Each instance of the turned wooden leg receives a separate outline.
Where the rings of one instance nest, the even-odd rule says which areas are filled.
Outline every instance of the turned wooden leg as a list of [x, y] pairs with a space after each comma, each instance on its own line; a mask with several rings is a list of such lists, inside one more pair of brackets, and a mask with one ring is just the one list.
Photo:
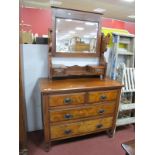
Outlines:
[[45, 144], [45, 151], [48, 152], [49, 152], [50, 147], [50, 145], [51, 147], [50, 142], [46, 143]]
[[107, 130], [107, 135], [108, 133], [109, 138], [111, 138], [115, 135], [116, 127], [117, 126], [113, 127], [112, 129]]
[[106, 132], [109, 138], [112, 138], [114, 134], [113, 134], [112, 130], [108, 129], [110, 130], [106, 130]]

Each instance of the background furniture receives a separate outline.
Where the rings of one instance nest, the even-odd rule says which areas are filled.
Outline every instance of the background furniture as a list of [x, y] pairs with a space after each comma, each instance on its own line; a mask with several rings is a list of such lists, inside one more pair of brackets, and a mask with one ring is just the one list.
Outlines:
[[131, 141], [124, 142], [122, 145], [122, 146], [126, 153], [126, 155], [135, 155], [135, 140], [129, 140]]
[[117, 67], [118, 67], [120, 63], [124, 63], [126, 66], [127, 67], [134, 67], [134, 55], [135, 51], [134, 44], [134, 35], [130, 34], [126, 34], [118, 33], [113, 32], [112, 34], [112, 38], [113, 42], [112, 46], [110, 50], [109, 58], [108, 62], [108, 76], [112, 79], [116, 80], [118, 75], [117, 71]]
[[121, 98], [119, 109], [118, 117], [117, 122], [117, 126], [120, 126], [130, 124], [135, 122], [134, 112], [135, 106], [134, 100], [135, 92], [135, 84], [134, 61], [134, 35], [130, 34], [126, 34], [118, 33], [113, 32], [112, 35], [113, 38], [111, 39], [113, 40], [112, 47], [110, 51], [109, 58], [109, 62], [108, 69], [109, 73], [108, 74], [111, 79], [114, 79], [120, 81], [123, 85], [124, 83], [124, 88], [122, 89]]
[[135, 93], [135, 69], [133, 68], [126, 67], [124, 63], [121, 63], [118, 69], [118, 75], [117, 80], [121, 82], [125, 85], [124, 86], [122, 89], [121, 98], [119, 108], [119, 110], [117, 122], [117, 126], [120, 126], [135, 123], [134, 109], [135, 109], [134, 97]]

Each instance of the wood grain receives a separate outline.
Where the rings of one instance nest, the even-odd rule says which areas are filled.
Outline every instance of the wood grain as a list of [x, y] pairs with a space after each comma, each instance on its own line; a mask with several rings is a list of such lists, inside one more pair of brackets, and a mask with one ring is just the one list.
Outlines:
[[49, 124], [49, 120], [48, 105], [48, 96], [47, 95], [43, 95], [42, 98], [42, 105], [43, 119], [44, 133], [44, 139], [47, 151], [49, 150], [50, 136], [50, 134], [49, 127], [50, 129]]
[[[116, 81], [108, 79], [101, 80], [97, 78], [81, 78], [77, 79], [69, 79], [53, 80], [53, 81], [46, 79], [40, 79], [39, 82], [40, 91], [42, 95], [43, 99], [42, 101], [43, 109], [44, 136], [44, 140], [48, 147], [51, 141], [59, 140], [89, 134], [99, 132], [106, 130], [111, 134], [113, 134], [115, 129], [117, 112], [118, 112], [118, 108], [121, 89], [123, 85]], [[106, 95], [106, 98], [101, 99], [100, 97]], [[67, 98], [68, 103], [63, 103]], [[101, 109], [101, 115], [98, 113]]]
[[115, 108], [115, 102], [109, 102], [111, 103], [106, 103], [102, 104], [104, 103], [94, 105], [90, 105], [78, 107], [64, 109], [63, 111], [63, 109], [51, 110], [49, 112], [50, 117], [50, 121], [53, 122], [65, 121], [75, 119], [90, 117], [95, 116], [106, 116], [107, 114], [111, 114], [113, 115]]
[[23, 150], [27, 150], [28, 146], [27, 148], [27, 119], [26, 110], [25, 95], [24, 91], [23, 76], [23, 62], [22, 55], [22, 51], [20, 48], [19, 55], [19, 147], [20, 151]]
[[[101, 34], [101, 14], [81, 11], [70, 9], [72, 10], [57, 8], [56, 7], [52, 9], [52, 31], [50, 31], [49, 43], [48, 67], [50, 80], [46, 78], [39, 79], [39, 86], [42, 97], [42, 109], [44, 129], [44, 140], [49, 148], [50, 141], [53, 141], [73, 137], [89, 134], [95, 132], [100, 132], [104, 130], [110, 130], [113, 134], [114, 132], [116, 122], [116, 118], [118, 110], [119, 100], [121, 89], [123, 85], [119, 82], [105, 78], [106, 72], [107, 64], [103, 56], [106, 49], [109, 38], [105, 38], [104, 34]], [[56, 51], [56, 18], [63, 18], [79, 20], [91, 22], [97, 22], [99, 26], [98, 30], [97, 39], [96, 53], [67, 53]], [[54, 68], [54, 64], [52, 64], [52, 57], [56, 57], [95, 57], [99, 59], [98, 66], [89, 68], [85, 66], [81, 67], [77, 66], [72, 66], [63, 68]], [[69, 77], [72, 78], [73, 75], [75, 79], [64, 79]], [[80, 78], [83, 76], [92, 77], [90, 78]], [[94, 74], [99, 78], [93, 78]], [[59, 77], [59, 80], [54, 78]]]
[[79, 107], [69, 108], [62, 110], [63, 109], [58, 110], [60, 109], [54, 110], [50, 110], [50, 120], [51, 122], [64, 121], [75, 119], [83, 118], [87, 117], [98, 116], [106, 116], [108, 114], [113, 114], [113, 113], [115, 109], [115, 102], [113, 102], [109, 103], [92, 105], [83, 106]]
[[55, 95], [51, 96], [53, 95], [49, 95], [49, 106], [54, 106], [69, 105], [74, 105], [83, 104], [84, 102], [85, 93], [76, 93], [74, 94], [67, 94]]
[[110, 117], [106, 118], [98, 119], [86, 121], [74, 123], [69, 123], [71, 124], [67, 123], [62, 125], [52, 126], [50, 127], [51, 139], [59, 138], [63, 137], [67, 137], [68, 136], [81, 134], [85, 133], [86, 134], [90, 132], [94, 132], [98, 130], [102, 130], [108, 128], [109, 128], [113, 125], [112, 124], [113, 117]]
[[115, 100], [117, 98], [117, 94], [118, 94], [117, 90], [113, 90], [109, 91], [99, 91], [89, 92], [88, 95], [88, 102], [91, 103], [97, 102], [101, 102], [109, 100]]
[[54, 80], [50, 80], [46, 78], [42, 78], [39, 80], [39, 84], [40, 90], [42, 93], [66, 93], [70, 92], [70, 93], [74, 91], [81, 91], [85, 90], [85, 91], [97, 89], [97, 90], [102, 89], [100, 90], [111, 89], [119, 89], [124, 85], [120, 83], [120, 82], [106, 78], [106, 79], [101, 80], [98, 78], [84, 78], [68, 79]]

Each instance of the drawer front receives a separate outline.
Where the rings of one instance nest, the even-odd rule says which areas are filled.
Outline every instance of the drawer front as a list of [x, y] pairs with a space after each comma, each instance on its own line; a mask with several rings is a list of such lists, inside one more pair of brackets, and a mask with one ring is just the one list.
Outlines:
[[85, 99], [85, 93], [77, 93], [73, 94], [69, 94], [55, 95], [49, 95], [49, 106], [54, 106], [52, 107], [56, 106], [71, 105], [83, 104]]
[[101, 102], [109, 100], [116, 100], [117, 98], [118, 91], [116, 90], [112, 90], [110, 91], [99, 91], [89, 92], [88, 95], [88, 102], [91, 103], [97, 102]]
[[115, 102], [109, 102], [111, 103], [106, 103], [102, 104], [104, 103], [99, 104], [86, 106], [75, 108], [66, 109], [62, 110], [52, 110], [48, 113], [50, 113], [50, 121], [53, 122], [69, 120], [75, 119], [88, 117], [93, 116], [106, 116], [106, 114], [113, 114], [115, 109]]
[[104, 129], [112, 127], [113, 117], [109, 117], [105, 118], [92, 120], [87, 120], [87, 121], [71, 123], [60, 125], [51, 126], [50, 130], [51, 134], [51, 139], [56, 139], [66, 137], [70, 137], [75, 135], [86, 134], [93, 132], [96, 132], [100, 130], [104, 130]]

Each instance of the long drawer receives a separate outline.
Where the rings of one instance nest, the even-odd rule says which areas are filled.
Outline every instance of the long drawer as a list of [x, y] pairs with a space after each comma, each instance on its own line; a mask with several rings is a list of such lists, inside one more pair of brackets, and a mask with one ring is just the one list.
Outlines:
[[117, 99], [118, 91], [116, 90], [111, 90], [107, 91], [97, 91], [89, 92], [88, 95], [88, 101], [89, 103], [102, 102], [112, 100], [116, 100]]
[[74, 94], [69, 94], [53, 95], [49, 95], [49, 106], [53, 107], [56, 106], [70, 105], [74, 105], [83, 104], [85, 101], [85, 93], [72, 93]]
[[94, 116], [106, 116], [108, 114], [113, 114], [115, 109], [115, 102], [106, 102], [108, 103], [103, 103], [91, 105], [84, 106], [71, 108], [70, 109], [66, 109], [60, 110], [62, 109], [51, 110], [49, 111], [50, 115], [50, 120], [51, 122], [64, 121], [69, 120], [82, 118]]
[[95, 132], [106, 129], [112, 127], [113, 117], [108, 117], [106, 118], [102, 118], [98, 119], [90, 120], [79, 122], [65, 124], [59, 125], [55, 125], [50, 127], [50, 135], [51, 139], [57, 139], [65, 137], [66, 139], [66, 137], [70, 137], [75, 135], [86, 134], [93, 132]]

